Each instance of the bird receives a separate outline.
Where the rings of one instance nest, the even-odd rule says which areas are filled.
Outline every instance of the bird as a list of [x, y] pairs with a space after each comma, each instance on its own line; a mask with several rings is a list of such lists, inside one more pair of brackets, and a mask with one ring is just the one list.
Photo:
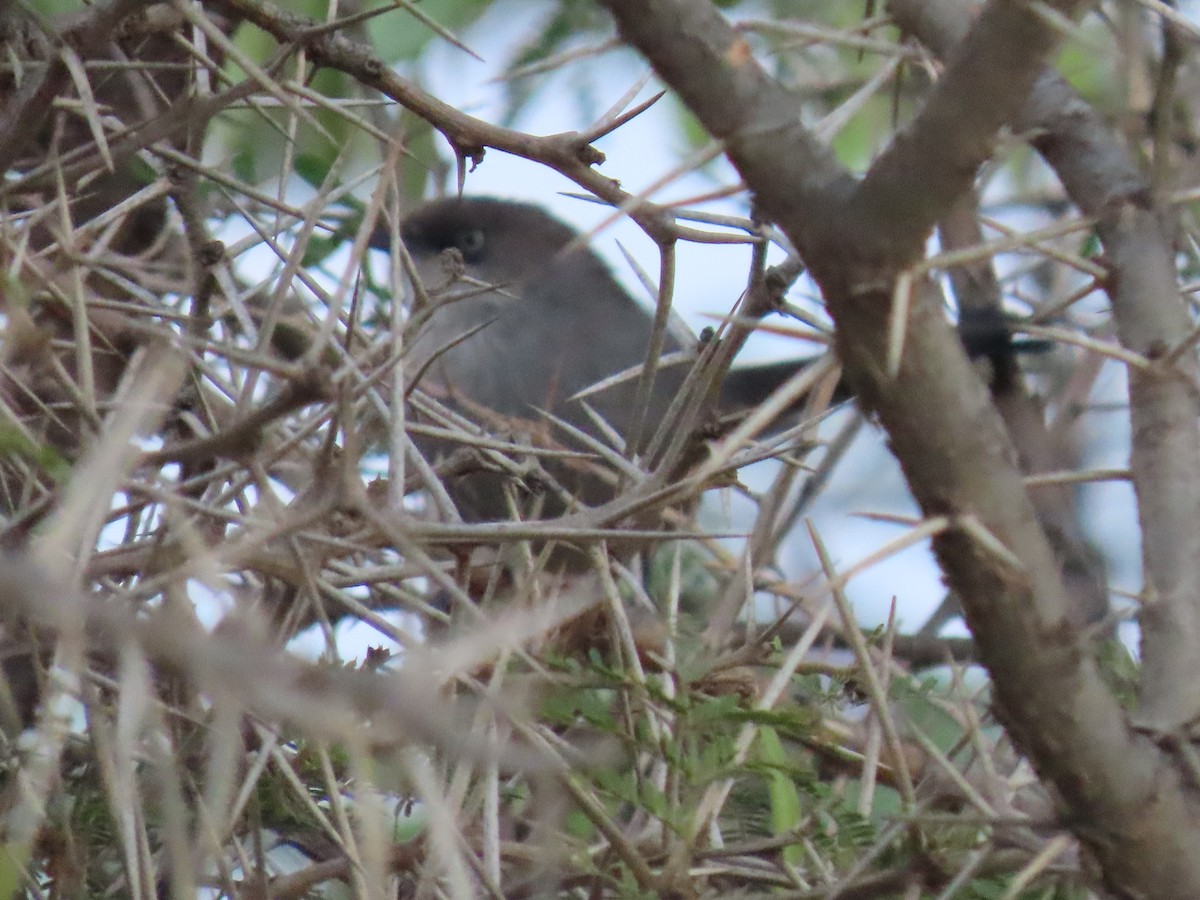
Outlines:
[[[537, 496], [543, 518], [566, 510], [565, 495], [588, 507], [613, 499], [618, 485], [599, 471], [595, 459], [581, 458], [590, 448], [573, 430], [623, 451], [635, 425], [636, 375], [579, 399], [580, 392], [645, 364], [653, 327], [653, 314], [626, 291], [605, 263], [574, 230], [537, 205], [492, 197], [462, 196], [433, 200], [413, 210], [402, 220], [400, 234], [423, 288], [434, 297], [432, 308], [414, 315], [415, 336], [409, 343], [404, 362], [417, 387], [455, 411], [485, 425], [505, 427], [540, 446], [581, 452], [575, 456], [539, 457], [542, 467], [563, 491]], [[465, 522], [510, 520], [512, 512], [504, 483], [513, 479], [498, 470], [478, 470], [454, 474], [443, 482]], [[750, 409], [812, 359], [734, 368], [722, 382], [716, 404], [718, 413]], [[675, 328], [665, 330], [662, 355], [683, 353], [684, 362], [657, 369], [638, 448], [643, 449], [683, 385], [699, 342]], [[454, 441], [417, 435], [414, 442], [430, 458], [446, 457]], [[372, 235], [372, 246], [383, 250], [391, 246], [391, 231], [382, 226]]]

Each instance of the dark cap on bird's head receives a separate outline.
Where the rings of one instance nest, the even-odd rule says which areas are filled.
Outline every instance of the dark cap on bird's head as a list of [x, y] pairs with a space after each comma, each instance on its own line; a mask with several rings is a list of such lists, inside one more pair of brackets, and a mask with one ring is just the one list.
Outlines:
[[[450, 249], [458, 249], [467, 265], [484, 272], [502, 273], [508, 278], [522, 278], [545, 266], [579, 237], [575, 231], [535, 205], [489, 197], [450, 197], [432, 201], [413, 210], [401, 223], [401, 236], [409, 252], [416, 259], [435, 257]], [[390, 249], [391, 234], [386, 226], [380, 226], [372, 236], [371, 246], [377, 249]]]
[[[614, 277], [606, 262], [584, 242], [578, 232], [536, 205], [490, 197], [469, 196], [435, 199], [412, 210], [401, 222], [400, 233], [427, 290], [446, 285], [444, 253], [455, 249], [461, 256], [467, 278], [501, 287], [526, 286], [525, 295], [553, 297], [555, 305], [633, 309], [639, 317], [645, 315]], [[379, 226], [372, 238], [371, 247], [390, 250], [392, 234], [386, 226]]]

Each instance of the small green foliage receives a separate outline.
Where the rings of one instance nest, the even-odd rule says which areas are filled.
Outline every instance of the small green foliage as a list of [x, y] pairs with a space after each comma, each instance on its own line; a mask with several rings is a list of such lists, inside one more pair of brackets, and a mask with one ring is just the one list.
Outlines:
[[648, 584], [648, 592], [659, 604], [664, 604], [670, 595], [676, 555], [679, 559], [678, 605], [682, 613], [701, 616], [717, 602], [720, 582], [709, 569], [708, 564], [711, 560], [711, 554], [696, 541], [671, 541], [652, 556]]
[[548, 722], [564, 727], [575, 725], [582, 722], [607, 732], [616, 729], [613, 717], [613, 705], [614, 697], [611, 691], [591, 688], [560, 688], [547, 691], [542, 700], [542, 714]]
[[1141, 672], [1140, 665], [1123, 642], [1116, 638], [1099, 641], [1096, 645], [1096, 660], [1101, 675], [1124, 709], [1131, 710], [1137, 705], [1141, 681]]
[[17, 456], [34, 465], [56, 482], [63, 482], [70, 475], [71, 462], [52, 447], [34, 443], [14, 427], [0, 424], [0, 459], [6, 456]]
[[[766, 775], [770, 809], [770, 818], [773, 834], [780, 835], [792, 832], [800, 825], [803, 812], [799, 793], [794, 782], [786, 773], [786, 757], [783, 745], [775, 729], [762, 726], [759, 730], [759, 750], [762, 761], [775, 769]], [[791, 864], [796, 865], [802, 857], [802, 849], [795, 845], [784, 848], [784, 858]]]

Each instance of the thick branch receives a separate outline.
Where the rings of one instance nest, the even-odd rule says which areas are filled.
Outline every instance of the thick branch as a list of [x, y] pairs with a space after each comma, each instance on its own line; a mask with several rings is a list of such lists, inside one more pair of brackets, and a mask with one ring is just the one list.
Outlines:
[[[898, 253], [911, 260], [920, 256], [924, 241], [937, 221], [971, 186], [980, 165], [990, 157], [1001, 128], [1009, 124], [1023, 105], [1048, 56], [1058, 43], [1059, 33], [1025, 3], [988, 2], [915, 121], [902, 132], [871, 167], [856, 201], [874, 227], [872, 236], [880, 239], [879, 252], [894, 257]], [[1061, 0], [1045, 4], [1070, 17], [1087, 5], [1079, 0]]]
[[[1138, 501], [1148, 598], [1142, 621], [1144, 672], [1140, 720], [1150, 727], [1167, 731], [1200, 715], [1200, 681], [1194, 677], [1195, 661], [1200, 654], [1200, 405], [1195, 354], [1189, 351], [1148, 371], [1129, 371], [1133, 448], [1131, 464]], [[1099, 115], [1054, 70], [1043, 71], [1015, 123], [1019, 129], [1033, 134], [1032, 143], [1054, 169], [1075, 206], [1099, 220], [1097, 228], [1113, 273], [1107, 285], [1119, 338], [1126, 347], [1149, 359], [1160, 359], [1192, 328], [1177, 289], [1170, 233], [1153, 207], [1148, 185], [1126, 148]], [[951, 56], [965, 36], [971, 18], [960, 0], [890, 0], [889, 9], [901, 25], [941, 57]]]
[[[1154, 744], [1129, 728], [1116, 701], [1104, 686], [1078, 632], [1069, 623], [1069, 608], [1050, 549], [1021, 483], [1010, 442], [984, 388], [967, 363], [926, 286], [917, 285], [898, 372], [885, 369], [889, 311], [898, 273], [920, 258], [924, 234], [956, 199], [992, 146], [1000, 127], [1013, 122], [1056, 41], [1056, 30], [1043, 17], [1047, 6], [1069, 14], [1080, 4], [992, 3], [976, 23], [968, 45], [1000, 68], [989, 74], [963, 53], [947, 73], [927, 111], [855, 195], [786, 109], [786, 94], [755, 64], [744, 44], [710, 4], [696, 0], [605, 0], [625, 40], [644, 54], [710, 132], [724, 140], [731, 160], [766, 212], [780, 224], [812, 268], [838, 327], [838, 349], [854, 386], [885, 427], [916, 498], [927, 515], [947, 515], [953, 523], [934, 543], [951, 584], [961, 597], [981, 655], [993, 676], [999, 709], [1016, 740], [1058, 791], [1071, 825], [1100, 858], [1110, 885], [1122, 896], [1200, 897], [1200, 867], [1193, 852], [1198, 824], [1178, 775]], [[944, 136], [963, 97], [992, 109], [966, 117], [966, 135], [947, 156], [949, 172], [927, 164], [913, 149], [927, 144], [918, 127]], [[904, 197], [913, 200], [912, 234], [902, 235]], [[997, 76], [1019, 82], [1015, 91], [994, 85]]]

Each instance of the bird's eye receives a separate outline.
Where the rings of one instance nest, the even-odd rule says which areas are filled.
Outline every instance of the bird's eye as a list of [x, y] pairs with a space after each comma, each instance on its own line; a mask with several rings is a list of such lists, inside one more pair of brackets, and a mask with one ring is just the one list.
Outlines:
[[483, 230], [478, 228], [472, 228], [463, 231], [459, 236], [457, 244], [466, 262], [474, 262], [479, 260], [483, 254], [486, 244], [486, 239]]

